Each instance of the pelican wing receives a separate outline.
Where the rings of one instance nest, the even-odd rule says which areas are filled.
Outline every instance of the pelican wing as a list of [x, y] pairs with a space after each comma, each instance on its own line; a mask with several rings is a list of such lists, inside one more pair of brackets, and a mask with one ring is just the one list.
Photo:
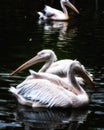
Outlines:
[[57, 13], [64, 13], [61, 11], [56, 9], [46, 5], [44, 9], [45, 12], [48, 13], [52, 14], [52, 13], [56, 14]]
[[60, 86], [60, 87], [53, 83], [51, 83], [51, 81], [44, 79], [45, 80], [39, 79], [26, 79], [26, 80], [17, 86], [17, 93], [27, 100], [32, 102], [35, 103], [33, 102], [38, 102], [47, 106], [47, 107], [51, 107], [55, 106], [56, 107], [60, 106], [61, 108], [61, 106], [68, 107], [66, 106], [71, 106], [72, 102], [70, 99], [69, 94], [71, 97], [72, 93], [73, 92], [69, 92], [69, 91], [64, 89], [64, 88]]
[[65, 14], [61, 11], [46, 5], [44, 9], [45, 15], [46, 17], [50, 17], [55, 16], [59, 17], [60, 15], [63, 16]]
[[69, 70], [71, 65], [74, 61], [77, 61], [75, 60], [63, 59], [65, 60], [60, 60], [56, 62], [52, 63], [52, 65], [45, 71], [48, 73], [50, 73], [58, 75], [62, 77], [66, 77], [67, 75], [68, 68]]

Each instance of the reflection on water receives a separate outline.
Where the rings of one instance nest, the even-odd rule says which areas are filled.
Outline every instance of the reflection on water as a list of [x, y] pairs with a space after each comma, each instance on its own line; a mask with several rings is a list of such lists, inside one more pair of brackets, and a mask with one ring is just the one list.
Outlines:
[[[81, 5], [79, 3], [82, 1], [78, 1], [78, 5], [80, 12], [80, 16], [71, 19], [67, 22], [49, 22], [45, 23], [41, 21], [38, 21], [37, 17], [29, 15], [31, 12], [24, 8], [23, 1], [20, 7], [21, 0], [14, 4], [1, 1], [2, 8], [0, 8], [0, 129], [5, 130], [23, 130], [36, 129], [47, 130], [51, 129], [76, 130], [104, 130], [104, 62], [104, 13], [103, 2], [102, 0], [98, 1], [96, 0], [96, 6], [94, 5], [94, 1], [89, 1], [86, 5], [84, 0]], [[34, 56], [37, 52], [46, 48], [53, 49], [58, 57], [58, 59], [64, 59], [66, 58], [79, 60], [86, 68], [89, 72], [93, 74], [94, 81], [97, 88], [97, 92], [90, 91], [85, 88], [90, 97], [90, 103], [87, 110], [74, 110], [66, 109], [68, 110], [52, 109], [34, 109], [22, 106], [18, 106], [17, 100], [8, 91], [9, 86], [15, 86], [24, 80], [29, 73], [28, 70], [26, 70], [12, 77], [9, 76], [9, 72], [10, 73], [21, 64], [26, 61], [30, 58]], [[32, 68], [36, 71], [40, 69], [41, 65], [37, 65]], [[96, 7], [96, 10], [93, 9]]]
[[[68, 23], [70, 22], [61, 22], [55, 21], [51, 21], [49, 22], [45, 22], [44, 26], [42, 23], [42, 25], [44, 28], [44, 40], [46, 41], [45, 43], [45, 45], [47, 41], [47, 44], [49, 44], [50, 40], [50, 39], [57, 38], [56, 46], [59, 48], [61, 48], [68, 44], [68, 41], [72, 42], [71, 41], [77, 34], [77, 28], [75, 27], [76, 28], [71, 28], [69, 29], [70, 24]], [[49, 38], [49, 42], [48, 40]]]
[[[44, 30], [43, 35], [43, 41], [44, 39], [43, 45], [46, 46], [47, 45], [48, 46], [53, 43], [53, 44], [58, 45], [56, 46], [60, 48], [62, 44], [66, 43], [64, 41], [66, 40], [67, 34], [68, 23], [69, 24], [68, 22], [64, 22], [54, 21], [43, 22], [39, 20], [39, 26], [40, 24], [42, 28], [43, 27]], [[62, 43], [57, 43], [60, 41]]]
[[16, 115], [15, 115], [17, 120], [20, 121], [22, 121], [24, 124], [24, 126], [26, 130], [30, 130], [30, 128], [34, 127], [36, 130], [36, 128], [45, 129], [68, 129], [73, 130], [73, 128], [76, 129], [82, 122], [82, 125], [84, 121], [86, 121], [88, 113], [88, 111], [86, 110], [74, 110], [68, 109], [70, 110], [66, 109], [52, 109], [34, 108], [34, 109], [26, 107], [20, 106], [19, 106], [17, 110]]
[[39, 19], [39, 23], [38, 21], [39, 25], [42, 25], [44, 29], [44, 35], [45, 37], [47, 33], [49, 37], [49, 34], [55, 33], [55, 32], [59, 33], [58, 39], [61, 40], [65, 40], [65, 35], [67, 31], [68, 25], [69, 24], [66, 20], [66, 22], [56, 21], [46, 21], [48, 22], [40, 21]]
[[[39, 28], [41, 28], [43, 32], [43, 36], [41, 37], [42, 41], [42, 47], [45, 48], [51, 48], [56, 50], [56, 54], [59, 50], [62, 52], [67, 53], [68, 58], [69, 58], [68, 54], [70, 54], [72, 49], [72, 44], [71, 44], [76, 36], [77, 36], [78, 30], [78, 28], [74, 25], [75, 24], [71, 22], [67, 22], [53, 21], [46, 21], [48, 22], [40, 21], [39, 19], [38, 24], [40, 25]], [[67, 50], [68, 47], [68, 52]]]

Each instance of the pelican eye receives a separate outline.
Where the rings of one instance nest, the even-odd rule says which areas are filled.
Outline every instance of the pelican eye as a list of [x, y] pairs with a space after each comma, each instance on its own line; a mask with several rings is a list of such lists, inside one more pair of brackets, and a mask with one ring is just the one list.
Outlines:
[[37, 54], [40, 56], [42, 56], [46, 53], [42, 52]]

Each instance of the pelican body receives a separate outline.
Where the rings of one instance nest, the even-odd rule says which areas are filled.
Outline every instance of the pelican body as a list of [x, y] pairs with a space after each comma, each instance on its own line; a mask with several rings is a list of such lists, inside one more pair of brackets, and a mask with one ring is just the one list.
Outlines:
[[20, 104], [35, 107], [51, 107], [49, 108], [56, 107], [69, 107], [76, 108], [88, 105], [89, 101], [88, 95], [87, 94], [84, 90], [79, 84], [76, 79], [75, 76], [77, 74], [83, 78], [88, 84], [90, 87], [94, 88], [94, 85], [92, 81], [85, 71], [83, 69], [78, 61], [74, 61], [71, 65], [69, 70], [68, 73], [68, 78], [70, 79], [71, 83], [67, 83], [60, 78], [59, 76], [52, 74], [41, 72], [32, 72], [32, 74], [26, 78], [23, 82], [19, 84], [16, 88], [12, 87], [8, 90], [14, 94]]
[[46, 5], [43, 11], [42, 12], [38, 12], [39, 16], [40, 16], [39, 19], [46, 20], [53, 20], [58, 21], [56, 20], [60, 21], [67, 20], [69, 19], [69, 16], [67, 10], [65, 6], [67, 6], [77, 13], [79, 13], [79, 12], [73, 4], [70, 4], [72, 3], [67, 0], [60, 0], [60, 3], [63, 11], [58, 10]]

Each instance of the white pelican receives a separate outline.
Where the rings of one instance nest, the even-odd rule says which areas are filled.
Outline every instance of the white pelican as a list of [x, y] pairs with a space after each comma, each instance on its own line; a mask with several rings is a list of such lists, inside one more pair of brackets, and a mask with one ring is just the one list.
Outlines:
[[42, 12], [38, 12], [39, 16], [40, 15], [39, 19], [46, 20], [57, 20], [62, 21], [70, 19], [69, 18], [68, 12], [65, 6], [68, 6], [69, 7], [77, 13], [79, 14], [79, 12], [73, 4], [70, 4], [72, 3], [67, 0], [60, 0], [60, 3], [63, 11], [58, 10], [46, 5], [43, 11]]
[[[72, 60], [68, 59], [56, 61], [57, 59], [56, 55], [53, 51], [49, 49], [44, 49], [46, 50], [43, 50], [37, 53], [37, 55], [28, 61], [23, 64], [11, 73], [10, 75], [14, 75], [16, 73], [21, 71], [34, 64], [41, 62], [45, 62], [45, 63], [41, 69], [40, 68], [39, 72], [45, 72], [54, 74], [59, 76], [64, 79], [68, 82], [70, 82], [68, 78], [67, 77], [67, 73], [70, 67], [70, 65], [76, 60]], [[79, 84], [83, 84], [83, 79], [77, 76], [76, 75], [77, 80], [81, 83]]]
[[28, 105], [34, 107], [51, 107], [49, 108], [56, 107], [69, 107], [76, 108], [88, 105], [89, 101], [88, 95], [87, 94], [84, 90], [79, 84], [76, 80], [75, 75], [77, 74], [81, 76], [88, 84], [90, 87], [94, 88], [94, 85], [92, 81], [87, 74], [83, 69], [78, 61], [74, 61], [71, 65], [68, 74], [68, 78], [70, 79], [71, 83], [72, 84], [69, 84], [63, 81], [59, 76], [52, 74], [39, 72], [39, 73], [34, 72], [34, 73], [26, 78], [26, 80], [25, 80], [15, 88], [13, 87], [12, 87], [8, 90], [13, 93], [17, 99], [20, 104], [24, 105]]

